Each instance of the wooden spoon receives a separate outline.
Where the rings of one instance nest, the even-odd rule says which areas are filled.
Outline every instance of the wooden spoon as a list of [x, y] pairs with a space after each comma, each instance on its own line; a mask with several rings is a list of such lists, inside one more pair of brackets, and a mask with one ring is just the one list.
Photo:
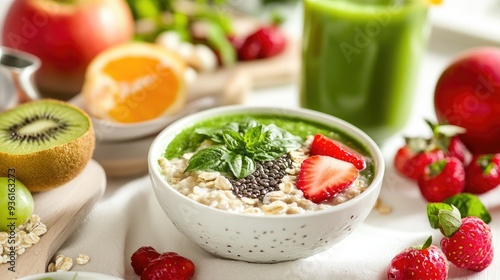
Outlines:
[[15, 260], [15, 272], [9, 271], [10, 263], [0, 265], [0, 279], [14, 279], [29, 275], [38, 274], [46, 272], [49, 261], [56, 252], [77, 227], [89, 213], [94, 205], [105, 191], [106, 185], [106, 176], [102, 167], [92, 159], [80, 174], [71, 181], [57, 188], [44, 192], [33, 195], [35, 206], [34, 213], [40, 216], [41, 220], [47, 227], [47, 232], [41, 236], [39, 243], [27, 249], [24, 254], [18, 256]]

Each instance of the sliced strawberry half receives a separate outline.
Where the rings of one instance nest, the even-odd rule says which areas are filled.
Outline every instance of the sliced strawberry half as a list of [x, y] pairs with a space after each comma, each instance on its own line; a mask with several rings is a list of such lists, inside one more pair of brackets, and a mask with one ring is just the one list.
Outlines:
[[357, 179], [359, 172], [357, 168], [351, 163], [328, 156], [318, 155], [310, 157], [303, 161], [297, 180], [297, 188], [303, 192], [305, 198], [317, 203], [330, 198], [343, 191]]
[[362, 155], [355, 151], [351, 148], [335, 140], [329, 138], [321, 134], [316, 134], [311, 145], [310, 150], [310, 155], [321, 155], [333, 157], [340, 160], [346, 161], [351, 163], [359, 170], [363, 170], [366, 166], [365, 160]]

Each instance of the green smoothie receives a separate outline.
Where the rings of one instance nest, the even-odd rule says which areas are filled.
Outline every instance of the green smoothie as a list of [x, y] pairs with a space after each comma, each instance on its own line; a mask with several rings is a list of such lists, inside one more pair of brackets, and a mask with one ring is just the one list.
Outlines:
[[304, 0], [304, 24], [300, 102], [301, 106], [327, 113], [345, 120], [359, 127], [372, 137], [375, 141], [380, 142], [397, 132], [404, 126], [410, 114], [419, 62], [425, 47], [427, 31], [426, 25], [427, 7], [423, 0]]

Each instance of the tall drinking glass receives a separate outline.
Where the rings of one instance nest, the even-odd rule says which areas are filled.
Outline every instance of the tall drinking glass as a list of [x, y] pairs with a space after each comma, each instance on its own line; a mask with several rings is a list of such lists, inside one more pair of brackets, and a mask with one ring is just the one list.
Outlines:
[[427, 6], [425, 0], [304, 0], [304, 20], [300, 98], [300, 106], [331, 114], [345, 120], [361, 128], [375, 140], [380, 143], [400, 130], [408, 120], [414, 96], [415, 83], [422, 54], [425, 49], [427, 34]]

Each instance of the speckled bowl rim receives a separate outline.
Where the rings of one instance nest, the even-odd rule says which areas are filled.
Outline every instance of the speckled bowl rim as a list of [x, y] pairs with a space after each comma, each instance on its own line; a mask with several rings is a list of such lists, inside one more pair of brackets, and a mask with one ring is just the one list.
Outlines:
[[[239, 216], [249, 219], [297, 219], [307, 217], [327, 214], [340, 211], [355, 205], [368, 196], [372, 192], [380, 191], [382, 185], [385, 168], [384, 158], [380, 149], [373, 139], [361, 130], [353, 125], [343, 120], [333, 116], [313, 110], [301, 108], [291, 108], [264, 106], [236, 105], [229, 105], [206, 110], [195, 113], [180, 119], [174, 122], [161, 131], [151, 144], [148, 154], [149, 175], [156, 178], [156, 181], [162, 183], [163, 187], [170, 188], [174, 195], [184, 203], [193, 205], [207, 211], [215, 211], [222, 215]], [[375, 174], [373, 179], [365, 191], [350, 200], [326, 209], [291, 215], [256, 215], [226, 211], [205, 205], [195, 201], [183, 195], [172, 187], [161, 175], [158, 160], [163, 153], [170, 142], [184, 129], [205, 119], [220, 116], [226, 114], [241, 114], [247, 112], [250, 114], [270, 114], [290, 116], [312, 121], [336, 128], [345, 134], [353, 138], [367, 149], [375, 163]], [[368, 208], [374, 205], [367, 205]]]

